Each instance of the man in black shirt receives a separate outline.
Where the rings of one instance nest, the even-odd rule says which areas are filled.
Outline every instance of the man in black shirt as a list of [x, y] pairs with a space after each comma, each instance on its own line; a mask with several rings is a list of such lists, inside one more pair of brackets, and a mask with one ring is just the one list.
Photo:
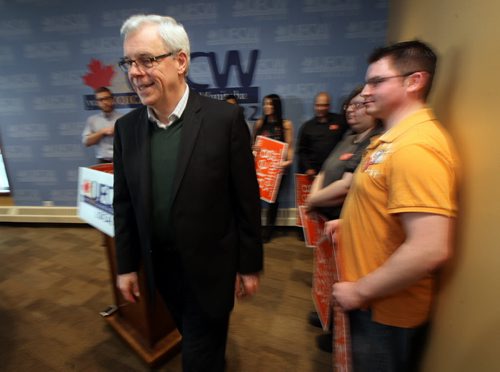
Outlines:
[[304, 123], [300, 129], [298, 138], [297, 153], [299, 161], [298, 166], [299, 173], [307, 174], [312, 177], [318, 173], [323, 163], [333, 149], [340, 141], [347, 128], [344, 116], [340, 114], [329, 112], [330, 106], [330, 95], [326, 92], [319, 92], [315, 98], [315, 117]]

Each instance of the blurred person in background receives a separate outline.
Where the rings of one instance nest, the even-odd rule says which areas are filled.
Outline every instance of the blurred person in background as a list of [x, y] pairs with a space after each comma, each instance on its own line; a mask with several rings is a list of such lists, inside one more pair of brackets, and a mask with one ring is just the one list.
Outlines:
[[[382, 128], [382, 123], [367, 114], [363, 98], [360, 94], [363, 88], [359, 87], [353, 90], [347, 98], [343, 107], [347, 123], [350, 128], [342, 140], [334, 149], [325, 161], [321, 170], [314, 181], [309, 195], [306, 201], [307, 210], [317, 212], [329, 220], [338, 219], [346, 196], [349, 190], [354, 172], [360, 162], [364, 151], [374, 137], [380, 135]], [[316, 341], [319, 348], [327, 352], [332, 352], [332, 333], [318, 336]], [[313, 311], [309, 315], [309, 323], [316, 326], [322, 327], [317, 312]]]
[[268, 243], [271, 239], [274, 232], [279, 204], [280, 193], [286, 177], [288, 168], [292, 165], [294, 152], [293, 145], [293, 123], [289, 120], [283, 118], [282, 100], [277, 94], [269, 94], [263, 98], [263, 116], [257, 120], [254, 129], [254, 141], [257, 136], [264, 136], [288, 144], [288, 149], [285, 160], [280, 165], [284, 171], [279, 188], [278, 194], [274, 203], [267, 203], [266, 216], [266, 225], [263, 232], [263, 241]]
[[[238, 99], [235, 95], [231, 94], [229, 94], [224, 97], [224, 99], [225, 101], [230, 104], [237, 105], [241, 107], [244, 115], [245, 110], [243, 109], [245, 108], [239, 105], [239, 103]], [[252, 133], [252, 129], [250, 123], [248, 123], [245, 119], [245, 121], [247, 124], [249, 131], [250, 135]]]
[[114, 106], [113, 95], [110, 89], [106, 87], [101, 87], [95, 90], [95, 99], [101, 111], [100, 113], [90, 116], [87, 120], [86, 125], [82, 134], [82, 142], [86, 147], [95, 146], [95, 152], [98, 163], [107, 163], [113, 161], [113, 140], [115, 123], [122, 115], [115, 111]]
[[326, 92], [321, 92], [316, 95], [314, 103], [314, 108], [315, 116], [301, 126], [298, 136], [297, 149], [296, 153], [298, 158], [298, 172], [313, 177], [318, 174], [324, 162], [334, 148], [341, 140], [345, 132], [348, 128], [346, 124], [344, 115], [330, 112], [331, 102], [330, 95]]

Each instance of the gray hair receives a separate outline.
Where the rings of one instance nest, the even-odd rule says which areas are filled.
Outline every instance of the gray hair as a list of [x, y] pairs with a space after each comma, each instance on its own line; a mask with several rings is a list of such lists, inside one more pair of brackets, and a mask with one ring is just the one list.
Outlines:
[[188, 59], [188, 67], [190, 60], [190, 43], [189, 38], [183, 26], [172, 17], [155, 15], [148, 15], [140, 14], [138, 15], [134, 15], [128, 18], [123, 24], [120, 31], [121, 34], [124, 39], [131, 33], [136, 31], [145, 25], [150, 24], [155, 24], [159, 26], [158, 29], [159, 36], [163, 39], [166, 47], [172, 52], [184, 51], [187, 55]]

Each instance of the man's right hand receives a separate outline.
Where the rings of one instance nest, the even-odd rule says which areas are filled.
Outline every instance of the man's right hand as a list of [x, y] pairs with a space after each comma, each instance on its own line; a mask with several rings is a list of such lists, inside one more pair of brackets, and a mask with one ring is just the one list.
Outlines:
[[103, 136], [113, 136], [114, 134], [114, 126], [111, 126], [101, 129], [101, 132]]
[[138, 277], [136, 272], [129, 273], [118, 275], [117, 280], [117, 286], [125, 300], [132, 303], [136, 303], [140, 296], [139, 286], [138, 281]]

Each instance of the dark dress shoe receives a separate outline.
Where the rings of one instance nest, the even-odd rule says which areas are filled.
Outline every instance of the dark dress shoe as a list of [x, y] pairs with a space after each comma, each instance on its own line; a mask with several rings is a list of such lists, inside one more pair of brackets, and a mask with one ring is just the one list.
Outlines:
[[319, 349], [326, 352], [332, 353], [332, 337], [333, 337], [332, 333], [325, 333], [327, 334], [323, 334], [316, 337], [316, 343]]
[[316, 311], [311, 311], [308, 315], [308, 323], [313, 326], [320, 328], [322, 328], [322, 325], [319, 316]]
[[262, 234], [262, 239], [263, 243], [269, 243], [272, 239], [273, 232], [274, 232], [272, 227], [268, 226], [266, 226]]

